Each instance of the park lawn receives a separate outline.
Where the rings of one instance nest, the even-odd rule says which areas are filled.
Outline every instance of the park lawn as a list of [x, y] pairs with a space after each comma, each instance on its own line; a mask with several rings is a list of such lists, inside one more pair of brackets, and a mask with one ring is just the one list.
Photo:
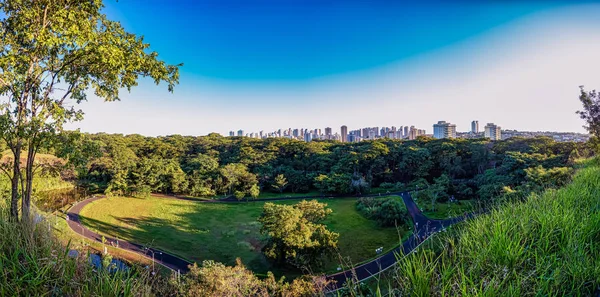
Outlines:
[[426, 207], [422, 207], [419, 203], [419, 207], [422, 209], [424, 216], [425, 214], [428, 218], [437, 219], [445, 219], [460, 216], [465, 214], [465, 212], [469, 213], [475, 211], [477, 207], [475, 200], [459, 200], [456, 202], [452, 202], [436, 203], [435, 211], [428, 210], [429, 204], [425, 203]]
[[301, 193], [295, 193], [285, 192], [281, 193], [271, 192], [261, 192], [258, 197], [260, 199], [278, 198], [293, 197], [315, 196], [327, 196], [318, 191], [309, 191], [311, 192]]
[[[264, 202], [230, 203], [203, 203], [154, 197], [142, 198], [112, 197], [96, 201], [85, 207], [80, 213], [83, 224], [99, 233], [161, 249], [195, 262], [206, 260], [214, 260], [233, 266], [238, 256], [248, 267], [258, 273], [265, 273], [270, 270], [278, 274], [294, 275], [298, 272], [280, 270], [270, 265], [261, 252], [263, 238], [259, 231], [261, 226], [256, 220], [260, 215]], [[333, 211], [325, 223], [334, 231], [340, 233], [339, 242], [339, 254], [344, 260], [345, 265], [349, 262], [356, 263], [375, 257], [375, 249], [382, 246], [386, 250], [399, 244], [400, 240], [406, 233], [406, 229], [384, 228], [378, 227], [375, 222], [366, 219], [355, 210], [355, 198], [345, 199], [323, 199]], [[334, 259], [317, 271], [335, 271], [341, 259]], [[292, 204], [299, 201], [277, 201], [276, 203]]]

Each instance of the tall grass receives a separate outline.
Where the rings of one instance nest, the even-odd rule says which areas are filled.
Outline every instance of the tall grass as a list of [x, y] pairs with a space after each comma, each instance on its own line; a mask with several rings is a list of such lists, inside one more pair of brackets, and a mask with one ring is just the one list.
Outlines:
[[541, 194], [532, 194], [523, 202], [506, 204], [474, 220], [465, 223], [454, 232], [437, 235], [432, 244], [398, 260], [398, 267], [393, 277], [396, 287], [405, 295], [420, 296], [589, 296], [597, 293], [600, 285], [600, 166], [596, 159], [587, 163], [576, 175], [570, 185], [558, 190], [548, 190]]
[[6, 207], [0, 204], [0, 296], [137, 296], [152, 295], [150, 277], [143, 271], [132, 269], [125, 271], [110, 272], [106, 269], [93, 267], [85, 254], [78, 258], [72, 258], [68, 256], [69, 249], [58, 242], [52, 235], [47, 223], [42, 220], [33, 220], [17, 223], [9, 221]]

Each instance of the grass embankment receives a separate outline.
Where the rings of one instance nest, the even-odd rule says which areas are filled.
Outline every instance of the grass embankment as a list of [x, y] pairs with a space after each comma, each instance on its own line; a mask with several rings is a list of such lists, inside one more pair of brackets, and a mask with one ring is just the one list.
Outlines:
[[[261, 253], [263, 237], [259, 233], [260, 224], [256, 221], [262, 211], [263, 202], [252, 202], [235, 204], [215, 203], [206, 203], [150, 197], [141, 199], [133, 198], [114, 197], [99, 200], [85, 207], [81, 213], [83, 223], [91, 229], [103, 234], [124, 239], [162, 249], [193, 261], [214, 260], [230, 265], [235, 264], [235, 258], [239, 257], [249, 268], [259, 273], [264, 273], [270, 270], [280, 273], [289, 273], [271, 266]], [[374, 221], [367, 219], [357, 212], [355, 207], [356, 199], [326, 199], [321, 201], [326, 202], [333, 212], [325, 223], [331, 230], [339, 233], [339, 252], [341, 256], [355, 263], [374, 257], [376, 248], [383, 246], [386, 250], [399, 244], [401, 238], [407, 231], [394, 228], [379, 228]], [[335, 271], [340, 259], [335, 259], [322, 268], [327, 271]], [[277, 203], [297, 203], [297, 201], [278, 201]]]
[[43, 221], [36, 224], [31, 221], [18, 223], [10, 222], [7, 216], [8, 210], [0, 202], [0, 296], [138, 296], [151, 294], [151, 282], [146, 273], [140, 273], [134, 269], [126, 272], [122, 271], [110, 273], [106, 270], [94, 268], [89, 262], [86, 254], [81, 254], [80, 258], [72, 258], [67, 255], [69, 249], [54, 238], [47, 223]]
[[455, 232], [441, 235], [434, 239], [430, 245], [400, 260], [393, 284], [404, 293], [413, 296], [472, 296], [476, 295], [491, 296], [590, 296], [600, 287], [600, 166], [597, 159], [587, 162], [579, 171], [570, 185], [558, 190], [548, 190], [540, 195], [532, 195], [524, 202], [507, 204], [463, 225]]

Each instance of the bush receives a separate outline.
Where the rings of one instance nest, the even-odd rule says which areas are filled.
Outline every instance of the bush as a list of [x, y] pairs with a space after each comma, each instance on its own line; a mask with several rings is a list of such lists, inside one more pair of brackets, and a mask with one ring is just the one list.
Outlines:
[[363, 197], [358, 200], [356, 206], [358, 211], [366, 217], [376, 221], [380, 226], [385, 227], [400, 226], [409, 223], [409, 216], [404, 203], [390, 197], [382, 198]]

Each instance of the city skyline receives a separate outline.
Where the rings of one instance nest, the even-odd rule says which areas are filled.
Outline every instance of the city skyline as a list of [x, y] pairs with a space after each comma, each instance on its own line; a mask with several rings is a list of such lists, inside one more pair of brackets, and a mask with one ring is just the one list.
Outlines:
[[280, 137], [301, 140], [308, 142], [315, 140], [336, 140], [342, 142], [359, 142], [365, 140], [379, 139], [383, 138], [413, 140], [420, 136], [429, 136], [437, 139], [452, 138], [488, 138], [492, 140], [502, 140], [517, 136], [526, 138], [540, 136], [545, 136], [550, 137], [558, 141], [587, 141], [590, 134], [574, 132], [540, 131], [533, 131], [504, 129], [499, 125], [487, 122], [483, 130], [479, 131], [479, 121], [475, 120], [471, 121], [471, 129], [466, 131], [458, 131], [455, 124], [441, 120], [433, 125], [433, 133], [427, 133], [427, 130], [418, 128], [413, 125], [363, 127], [352, 130], [348, 130], [348, 126], [342, 125], [337, 132], [331, 127], [309, 129], [311, 128], [293, 128], [277, 129], [270, 131], [266, 131], [262, 130], [258, 132], [254, 131], [249, 132], [242, 129], [235, 131], [230, 131], [228, 136], [241, 136], [261, 139], [275, 137]]
[[285, 4], [267, 1], [258, 4], [196, 1], [182, 1], [166, 6], [155, 0], [141, 6], [132, 2], [107, 3], [106, 13], [134, 33], [144, 33], [144, 39], [167, 63], [182, 63], [180, 83], [173, 94], [145, 79], [131, 93], [123, 92], [120, 102], [104, 103], [89, 95], [89, 101], [79, 105], [86, 113], [83, 121], [65, 126], [87, 132], [138, 134], [152, 136], [173, 134], [200, 135], [216, 132], [223, 135], [240, 128], [257, 131], [277, 127], [298, 127], [302, 126], [337, 127], [342, 123], [350, 127], [389, 126], [402, 122], [428, 128], [440, 119], [455, 123], [458, 131], [467, 131], [474, 114], [487, 122], [502, 123], [502, 128], [535, 131], [584, 132], [581, 121], [575, 113], [581, 107], [578, 101], [579, 85], [584, 85], [589, 89], [600, 88], [600, 81], [595, 70], [599, 68], [600, 31], [600, 4], [573, 1], [489, 2], [462, 1], [458, 3], [404, 4], [349, 2], [339, 3], [290, 1]]

